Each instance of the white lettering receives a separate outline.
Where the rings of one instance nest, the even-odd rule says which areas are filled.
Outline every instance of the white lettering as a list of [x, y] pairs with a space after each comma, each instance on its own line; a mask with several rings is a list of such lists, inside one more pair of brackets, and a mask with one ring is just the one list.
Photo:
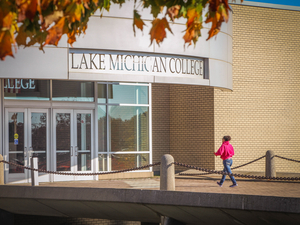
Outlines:
[[35, 89], [34, 80], [30, 79], [29, 80], [29, 89]]

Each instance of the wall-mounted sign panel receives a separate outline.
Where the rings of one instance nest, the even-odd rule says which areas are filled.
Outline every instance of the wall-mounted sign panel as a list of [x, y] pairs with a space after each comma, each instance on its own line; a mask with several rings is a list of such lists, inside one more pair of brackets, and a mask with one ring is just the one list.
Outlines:
[[77, 49], [70, 49], [69, 56], [69, 75], [70, 79], [88, 79], [88, 75], [92, 80], [125, 81], [148, 82], [177, 83], [194, 83], [208, 85], [208, 72], [206, 69], [207, 59], [202, 58], [171, 55], [167, 55], [143, 53], [124, 52], [104, 51], [97, 51]]

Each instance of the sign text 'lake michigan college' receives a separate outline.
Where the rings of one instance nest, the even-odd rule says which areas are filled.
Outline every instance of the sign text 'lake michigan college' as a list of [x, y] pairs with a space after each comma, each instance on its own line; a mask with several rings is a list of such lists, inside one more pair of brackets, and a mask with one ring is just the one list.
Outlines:
[[202, 58], [197, 58], [173, 56], [161, 56], [146, 54], [146, 55], [130, 53], [108, 53], [104, 52], [98, 53], [94, 53], [70, 52], [69, 57], [69, 71], [72, 72], [104, 73], [123, 74], [151, 75], [172, 76], [176, 75], [185, 76], [197, 76], [203, 78], [204, 68], [204, 63]]

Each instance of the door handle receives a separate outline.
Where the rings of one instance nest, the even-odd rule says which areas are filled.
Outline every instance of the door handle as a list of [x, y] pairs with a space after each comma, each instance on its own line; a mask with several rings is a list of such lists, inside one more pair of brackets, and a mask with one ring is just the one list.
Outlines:
[[73, 155], [73, 146], [71, 146], [71, 150], [70, 153], [72, 157]]
[[29, 157], [32, 157], [33, 155], [33, 149], [30, 145], [29, 150]]
[[78, 156], [78, 148], [79, 147], [75, 146], [75, 156]]

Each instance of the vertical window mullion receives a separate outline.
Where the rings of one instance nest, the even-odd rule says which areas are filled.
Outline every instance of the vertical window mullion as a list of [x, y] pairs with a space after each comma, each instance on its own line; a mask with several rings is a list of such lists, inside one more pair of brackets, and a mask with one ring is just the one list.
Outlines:
[[111, 136], [110, 132], [109, 119], [109, 115], [108, 98], [108, 93], [109, 95], [108, 86], [109, 85], [107, 82], [106, 87], [106, 124], [107, 140], [106, 146], [107, 158], [107, 170], [110, 171], [111, 171], [111, 155], [107, 153], [111, 152], [110, 151], [110, 138], [111, 140], [110, 134]]

